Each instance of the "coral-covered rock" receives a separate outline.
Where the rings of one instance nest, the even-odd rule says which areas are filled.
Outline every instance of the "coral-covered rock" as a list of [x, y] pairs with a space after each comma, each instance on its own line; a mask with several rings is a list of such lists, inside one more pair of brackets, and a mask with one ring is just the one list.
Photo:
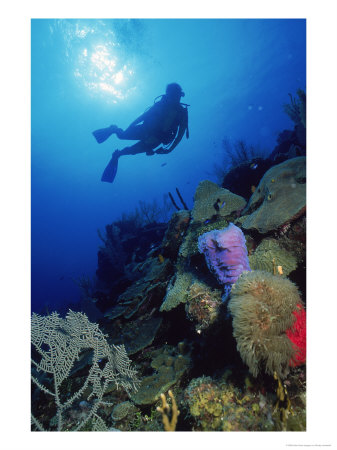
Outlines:
[[187, 301], [185, 309], [188, 317], [195, 323], [196, 331], [200, 333], [203, 330], [205, 330], [214, 323], [218, 316], [219, 308], [222, 302], [221, 297], [221, 292], [218, 290], [213, 290], [205, 283], [198, 281], [192, 284], [189, 289], [187, 295]]
[[222, 182], [222, 187], [242, 197], [248, 201], [252, 193], [252, 189], [256, 188], [256, 187], [267, 170], [275, 164], [271, 159], [253, 158], [251, 161], [243, 163], [230, 169], [225, 175]]
[[188, 406], [190, 414], [194, 424], [193, 429], [200, 431], [271, 431], [273, 428], [273, 423], [267, 416], [271, 417], [273, 405], [267, 398], [263, 398], [263, 402], [252, 393], [248, 391], [242, 392], [242, 390], [232, 384], [222, 380], [216, 381], [209, 377], [200, 377], [192, 380], [184, 392], [184, 398]]
[[192, 282], [193, 277], [191, 273], [187, 272], [178, 272], [176, 276], [171, 280], [169, 285], [167, 289], [166, 295], [160, 308], [160, 311], [168, 311], [176, 307], [181, 303], [185, 303], [187, 299], [187, 293], [188, 289]]
[[287, 276], [297, 268], [297, 260], [295, 255], [291, 252], [281, 247], [276, 239], [268, 239], [263, 240], [249, 257], [249, 263], [252, 270], [259, 270], [266, 271], [273, 274], [279, 274], [283, 276]]
[[105, 317], [112, 319], [123, 316], [127, 319], [134, 317], [160, 305], [165, 295], [167, 283], [167, 279], [172, 275], [173, 267], [169, 259], [165, 259], [161, 261], [157, 258], [153, 257], [148, 259], [137, 268], [144, 276], [127, 288], [118, 298], [118, 303], [105, 313]]
[[111, 415], [112, 420], [116, 422], [120, 421], [126, 418], [128, 415], [133, 414], [137, 411], [137, 408], [130, 401], [126, 401], [116, 405], [113, 409]]
[[305, 212], [306, 200], [306, 157], [298, 157], [286, 161], [273, 167], [267, 171], [250, 199], [246, 208], [243, 212], [245, 215], [241, 222], [244, 229], [256, 229], [261, 233], [265, 233], [278, 228], [284, 224], [297, 218]]
[[119, 345], [123, 344], [128, 355], [134, 354], [151, 345], [154, 340], [159, 329], [162, 323], [162, 318], [151, 316], [146, 318], [142, 318], [124, 323], [122, 320], [114, 321], [112, 328], [108, 328], [109, 336], [108, 341], [110, 344]]
[[151, 364], [152, 369], [154, 369], [154, 373], [150, 376], [146, 376], [141, 379], [141, 383], [137, 392], [131, 395], [132, 401], [138, 405], [149, 405], [155, 403], [159, 398], [161, 393], [165, 392], [178, 382], [179, 380], [191, 364], [191, 359], [189, 353], [185, 352], [181, 354], [180, 350], [181, 346], [176, 349], [170, 346], [165, 346], [153, 353], [153, 358]]
[[242, 197], [233, 193], [226, 189], [220, 187], [216, 184], [208, 180], [200, 181], [194, 196], [194, 206], [192, 210], [192, 217], [193, 221], [199, 221], [203, 222], [209, 220], [214, 216], [221, 218], [229, 215], [235, 211], [242, 210], [246, 204], [246, 200]]
[[178, 252], [191, 218], [190, 211], [185, 210], [181, 210], [173, 214], [164, 237], [161, 247], [163, 256], [174, 260], [177, 258]]

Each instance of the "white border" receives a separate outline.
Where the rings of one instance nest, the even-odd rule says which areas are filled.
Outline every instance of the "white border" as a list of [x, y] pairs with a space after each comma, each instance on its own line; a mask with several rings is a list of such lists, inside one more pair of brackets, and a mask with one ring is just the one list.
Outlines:
[[[336, 2], [327, 0], [316, 2], [298, 0], [268, 1], [250, 0], [193, 2], [172, 0], [168, 2], [130, 1], [117, 2], [96, 0], [90, 4], [81, 1], [59, 0], [54, 2], [26, 0], [1, 3], [1, 35], [2, 139], [1, 190], [2, 196], [1, 243], [3, 286], [1, 303], [2, 309], [1, 344], [2, 430], [1, 435], [2, 449], [79, 449], [130, 447], [181, 448], [186, 445], [200, 449], [215, 445], [228, 449], [265, 448], [280, 449], [288, 446], [321, 446], [327, 444], [336, 449], [336, 390], [335, 386], [336, 372], [335, 330], [336, 312], [336, 155], [336, 116], [337, 94], [336, 45], [337, 41], [336, 22]], [[54, 18], [55, 17], [96, 18], [128, 17], [161, 18], [306, 18], [308, 33], [308, 186], [308, 244], [308, 294], [309, 354], [308, 431], [303, 433], [168, 433], [120, 433], [31, 433], [29, 418], [29, 324], [30, 308], [29, 301], [30, 279], [30, 153], [30, 18]]]

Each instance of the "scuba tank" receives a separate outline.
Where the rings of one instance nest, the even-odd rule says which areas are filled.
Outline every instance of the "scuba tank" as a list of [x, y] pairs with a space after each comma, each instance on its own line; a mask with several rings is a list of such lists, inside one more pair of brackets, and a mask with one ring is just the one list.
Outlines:
[[[188, 115], [188, 108], [190, 105], [185, 103], [179, 102], [179, 106], [180, 104], [183, 108], [185, 112], [186, 116], [186, 137], [188, 140], [189, 136]], [[166, 98], [166, 94], [164, 94], [157, 96], [154, 100], [154, 105], [158, 105], [159, 104]], [[152, 107], [153, 109], [153, 106], [147, 109], [148, 112]]]

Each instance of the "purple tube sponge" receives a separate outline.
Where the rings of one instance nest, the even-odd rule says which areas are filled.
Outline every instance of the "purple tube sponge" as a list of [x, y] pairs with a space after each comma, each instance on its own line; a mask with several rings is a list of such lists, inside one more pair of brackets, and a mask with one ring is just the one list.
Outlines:
[[241, 229], [230, 223], [228, 227], [222, 230], [215, 230], [205, 233], [199, 237], [198, 242], [199, 251], [205, 255], [207, 265], [211, 272], [214, 273], [220, 284], [224, 285], [225, 293], [229, 293], [232, 284], [236, 282], [243, 271], [251, 271], [249, 264], [248, 255], [244, 235]]

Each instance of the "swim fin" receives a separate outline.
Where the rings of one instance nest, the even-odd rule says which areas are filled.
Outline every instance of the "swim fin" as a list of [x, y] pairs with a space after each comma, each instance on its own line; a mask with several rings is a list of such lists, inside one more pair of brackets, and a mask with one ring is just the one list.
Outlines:
[[101, 180], [103, 182], [107, 182], [112, 183], [114, 180], [116, 176], [118, 167], [118, 155], [114, 153], [111, 159], [105, 169], [102, 175]]
[[99, 144], [104, 142], [116, 131], [116, 127], [110, 126], [110, 127], [99, 129], [92, 132], [92, 133], [96, 140]]

